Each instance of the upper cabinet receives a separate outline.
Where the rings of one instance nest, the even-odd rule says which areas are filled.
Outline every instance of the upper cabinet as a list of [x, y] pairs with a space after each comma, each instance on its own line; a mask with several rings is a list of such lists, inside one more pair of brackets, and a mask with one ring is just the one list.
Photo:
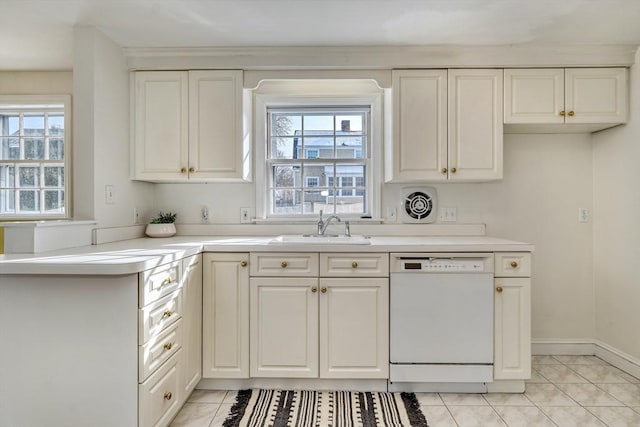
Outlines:
[[386, 148], [386, 182], [488, 181], [502, 179], [502, 101], [503, 77], [502, 70], [492, 69], [479, 69], [457, 70], [393, 70], [393, 135]]
[[504, 116], [505, 132], [591, 132], [624, 123], [628, 120], [628, 72], [626, 68], [572, 68], [570, 69], [505, 69], [504, 101], [505, 109]]
[[135, 72], [133, 76], [135, 91], [132, 95], [134, 118], [132, 156], [132, 179], [159, 182], [184, 182], [245, 181], [250, 179], [250, 147], [243, 134], [242, 71], [226, 70], [222, 71], [155, 71]]

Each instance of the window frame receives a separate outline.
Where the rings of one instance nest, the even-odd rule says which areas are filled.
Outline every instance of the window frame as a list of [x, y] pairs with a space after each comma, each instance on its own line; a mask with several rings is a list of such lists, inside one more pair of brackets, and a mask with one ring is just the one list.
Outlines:
[[277, 94], [254, 94], [254, 117], [256, 165], [256, 220], [261, 221], [307, 221], [317, 218], [318, 214], [304, 213], [292, 215], [272, 215], [270, 207], [271, 198], [268, 194], [269, 184], [271, 179], [268, 164], [268, 108], [274, 108], [326, 109], [335, 108], [358, 108], [367, 107], [369, 111], [369, 134], [365, 150], [368, 160], [368, 164], [366, 168], [367, 196], [365, 200], [367, 214], [354, 214], [342, 213], [338, 214], [341, 218], [350, 219], [371, 218], [380, 219], [380, 210], [382, 167], [383, 94], [380, 92], [370, 93], [337, 95], [333, 94], [301, 95], [293, 94], [289, 95]]
[[[52, 219], [56, 220], [72, 218], [72, 174], [71, 165], [72, 143], [72, 124], [71, 95], [0, 95], [0, 111], [31, 112], [37, 113], [50, 111], [52, 105], [62, 105], [64, 129], [63, 140], [64, 147], [63, 160], [56, 161], [41, 159], [12, 159], [0, 160], [0, 164], [14, 164], [16, 174], [20, 167], [37, 166], [41, 169], [39, 175], [40, 185], [32, 188], [43, 192], [46, 188], [43, 175], [48, 163], [58, 165], [62, 162], [64, 170], [64, 184], [63, 188], [64, 194], [64, 213], [48, 213], [44, 212], [0, 214], [0, 221], [15, 220], [45, 220]], [[9, 188], [23, 188], [21, 187], [5, 187]], [[45, 140], [45, 134], [41, 137]], [[32, 189], [25, 187], [25, 190]], [[46, 197], [42, 195], [40, 199]]]

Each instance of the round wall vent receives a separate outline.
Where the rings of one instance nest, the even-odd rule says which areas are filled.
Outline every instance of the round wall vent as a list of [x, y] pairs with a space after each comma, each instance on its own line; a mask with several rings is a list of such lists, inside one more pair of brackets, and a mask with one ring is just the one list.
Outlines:
[[436, 193], [434, 188], [426, 187], [422, 188], [403, 188], [403, 195], [402, 207], [403, 217], [403, 222], [408, 223], [427, 223], [434, 222], [436, 218]]

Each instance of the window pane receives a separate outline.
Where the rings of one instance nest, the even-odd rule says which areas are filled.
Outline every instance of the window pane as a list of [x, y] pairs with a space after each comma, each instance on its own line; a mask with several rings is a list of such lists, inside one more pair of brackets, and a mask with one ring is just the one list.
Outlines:
[[0, 114], [0, 135], [5, 136], [19, 136], [19, 115], [15, 114]]
[[296, 190], [286, 189], [288, 190], [273, 190], [272, 196], [273, 204], [272, 210], [274, 214], [282, 215], [301, 214], [301, 208], [302, 204], [301, 199], [301, 192]]
[[15, 190], [0, 190], [0, 214], [11, 214], [15, 213]]
[[20, 157], [20, 151], [19, 138], [11, 137], [13, 138], [0, 138], [0, 159], [5, 160], [18, 160]]
[[[326, 203], [326, 195], [323, 195], [320, 190], [307, 190], [303, 192], [304, 201], [303, 208], [303, 213], [308, 214], [318, 213], [322, 208], [325, 213], [329, 213], [329, 210], [325, 209]], [[332, 205], [329, 209], [333, 211]]]
[[353, 196], [348, 198], [346, 197], [339, 197], [336, 201], [336, 208], [337, 214], [361, 214], [365, 213], [364, 206], [364, 196]]
[[0, 187], [15, 187], [15, 166], [3, 164], [4, 165], [0, 165]]
[[39, 186], [39, 167], [22, 166], [18, 168], [19, 172], [19, 180], [18, 187], [35, 187]]
[[312, 114], [308, 115], [305, 115], [303, 119], [304, 135], [316, 135], [318, 131], [329, 131], [331, 135], [334, 129], [333, 122], [333, 115], [323, 115]]
[[50, 166], [44, 166], [44, 187], [64, 187], [64, 168], [57, 166], [52, 167]]
[[49, 213], [64, 213], [64, 190], [45, 190], [45, 197], [44, 204], [45, 202], [44, 210]]
[[64, 160], [64, 139], [58, 138], [51, 138], [48, 140], [49, 146], [49, 155], [48, 159], [53, 160]]
[[294, 136], [297, 131], [301, 130], [302, 124], [302, 116], [300, 115], [280, 114], [276, 113], [271, 115], [270, 132], [271, 136]]
[[303, 158], [313, 159], [314, 158], [334, 158], [334, 140], [333, 136], [326, 136], [322, 135], [320, 136], [305, 136], [304, 143], [305, 156]]
[[64, 134], [64, 115], [51, 115], [51, 113], [48, 117], [48, 134], [52, 136], [59, 136]]
[[272, 182], [274, 187], [301, 187], [300, 178], [300, 165], [275, 165], [273, 168], [273, 178]]
[[271, 139], [270, 158], [275, 159], [292, 159], [297, 158], [297, 154], [299, 142], [299, 138], [291, 138], [275, 137]]
[[363, 114], [357, 115], [336, 115], [335, 120], [335, 124], [338, 135], [339, 134], [348, 132], [353, 133], [362, 133], [363, 129]]
[[44, 115], [40, 115], [24, 114], [24, 136], [44, 136], [44, 131], [45, 127], [44, 120]]
[[44, 159], [44, 138], [29, 138], [24, 140], [24, 159], [30, 160], [33, 159]]
[[365, 139], [361, 136], [350, 136], [348, 137], [337, 137], [336, 144], [336, 150], [338, 158], [363, 158], [365, 143]]
[[333, 164], [327, 164], [304, 164], [303, 171], [304, 176], [303, 180], [306, 185], [306, 183], [310, 177], [316, 179], [319, 187], [328, 187], [328, 179], [333, 176]]
[[19, 210], [23, 212], [35, 212], [39, 211], [39, 190], [19, 190]]

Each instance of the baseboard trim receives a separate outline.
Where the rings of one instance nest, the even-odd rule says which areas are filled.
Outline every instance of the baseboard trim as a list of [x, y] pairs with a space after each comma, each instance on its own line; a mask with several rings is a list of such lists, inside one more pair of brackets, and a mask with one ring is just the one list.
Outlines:
[[640, 379], [640, 359], [630, 355], [608, 344], [598, 340], [552, 339], [554, 340], [532, 340], [532, 355], [594, 355], [606, 361], [612, 365]]

